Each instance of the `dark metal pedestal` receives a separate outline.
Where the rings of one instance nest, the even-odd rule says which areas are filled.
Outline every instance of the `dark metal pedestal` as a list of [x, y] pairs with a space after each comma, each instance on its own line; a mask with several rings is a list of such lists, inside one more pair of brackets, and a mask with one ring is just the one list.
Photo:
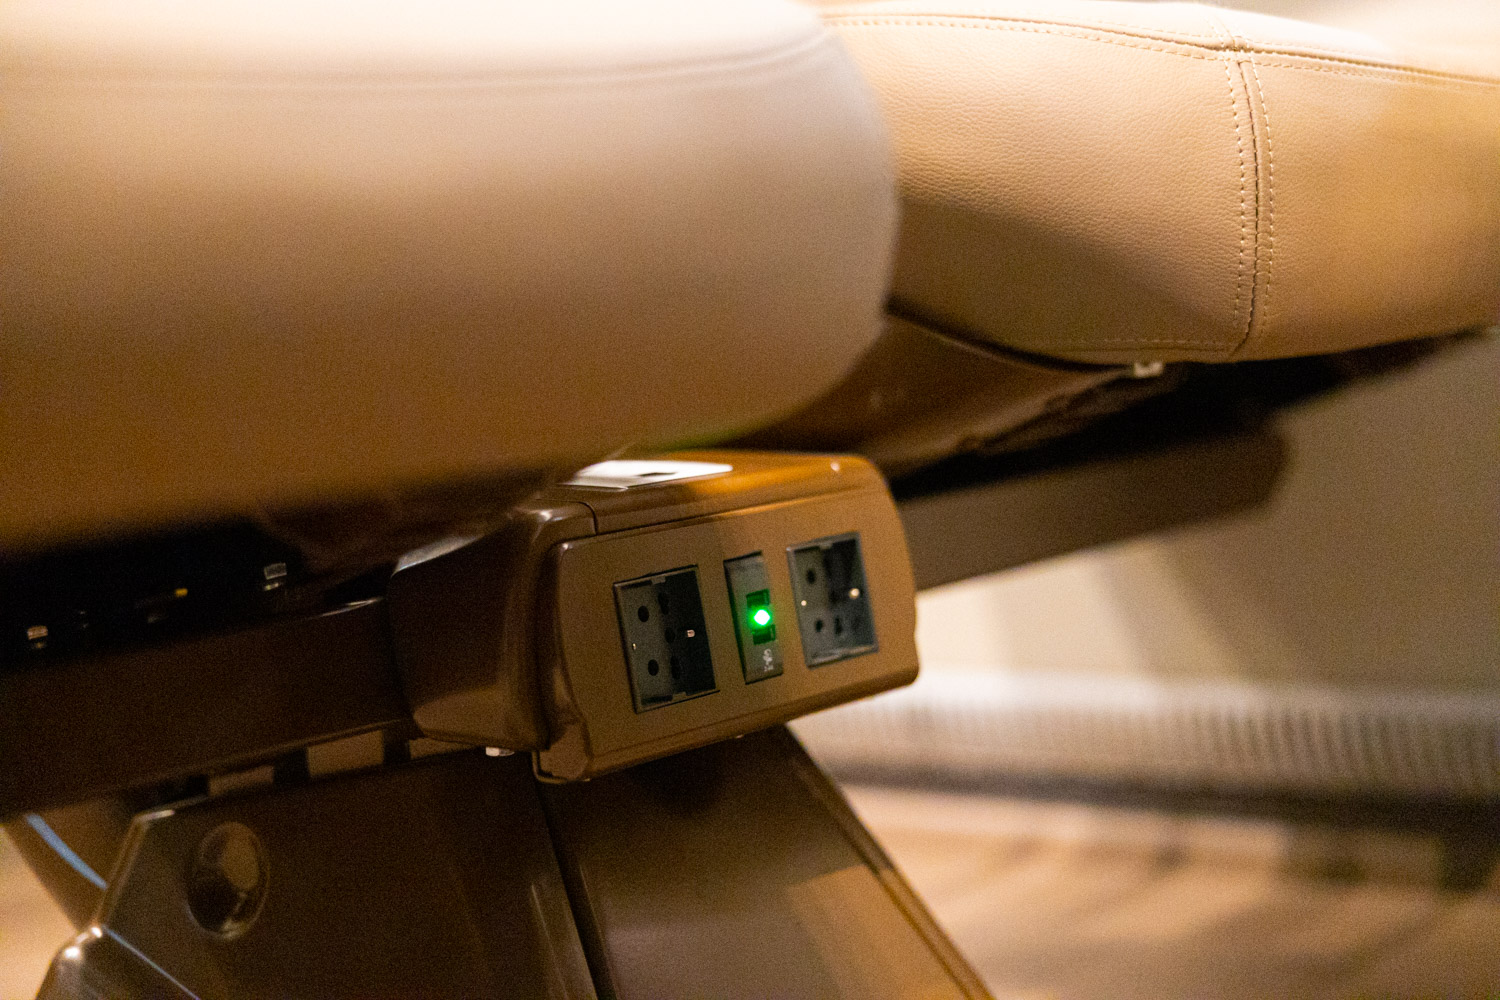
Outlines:
[[777, 728], [584, 783], [544, 788], [543, 799], [594, 978], [601, 995], [658, 1000], [719, 997], [834, 998], [958, 998], [984, 995], [983, 988], [839, 795], [785, 728]]
[[[464, 753], [404, 766], [198, 802], [137, 817], [95, 922], [58, 956], [39, 996], [45, 1000], [69, 997], [334, 998], [418, 997], [587, 998], [595, 996], [526, 760]], [[251, 831], [259, 849], [216, 844], [241, 829]], [[204, 930], [235, 916], [236, 891], [245, 898], [237, 921], [220, 934]], [[215, 861], [223, 867], [224, 885], [213, 884]]]
[[525, 757], [492, 758], [473, 752], [199, 801], [137, 816], [96, 919], [57, 957], [39, 998], [360, 998], [469, 997], [664, 1000], [719, 997], [924, 998], [984, 996], [982, 987], [832, 788], [786, 730], [779, 728], [577, 785], [539, 786]]

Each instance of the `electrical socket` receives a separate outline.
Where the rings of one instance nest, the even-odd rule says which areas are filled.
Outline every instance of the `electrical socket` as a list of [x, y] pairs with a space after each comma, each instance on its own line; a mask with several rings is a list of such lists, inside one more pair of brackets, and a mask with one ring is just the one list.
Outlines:
[[642, 712], [717, 691], [696, 567], [687, 567], [613, 585], [636, 713]]
[[869, 592], [865, 577], [858, 533], [852, 533], [802, 544], [788, 550], [793, 589], [805, 662], [813, 667], [873, 652], [878, 649]]

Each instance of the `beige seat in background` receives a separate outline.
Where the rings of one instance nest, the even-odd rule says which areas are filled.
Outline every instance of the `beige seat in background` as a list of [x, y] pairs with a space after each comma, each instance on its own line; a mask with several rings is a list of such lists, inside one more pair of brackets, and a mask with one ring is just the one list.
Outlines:
[[[1449, 18], [1441, 41], [1406, 42], [1400, 25], [1432, 17], [1431, 4], [1409, 3], [1406, 23], [1391, 15], [1394, 4], [1364, 5], [1384, 36], [1196, 4], [1058, 0], [875, 0], [821, 7], [880, 97], [896, 147], [903, 213], [891, 296], [892, 330], [849, 385], [761, 439], [799, 444], [832, 435], [900, 470], [985, 441], [1117, 376], [1121, 369], [1057, 366], [1046, 359], [1097, 365], [1276, 358], [1341, 351], [1485, 326], [1500, 316], [1500, 38], [1463, 34], [1464, 19]], [[1346, 22], [1357, 19], [1357, 4], [1338, 10]], [[1495, 17], [1473, 19], [1500, 35]]]
[[[484, 481], [489, 499], [515, 497], [552, 473], [623, 447], [717, 443], [780, 417], [754, 444], [866, 451], [893, 474], [986, 444], [1155, 362], [1236, 360], [1331, 352], [1485, 325], [1500, 315], [1500, 65], [1495, 45], [1408, 46], [1338, 29], [1201, 6], [1077, 0], [877, 0], [812, 10], [779, 0], [665, 0], [395, 4], [231, 0], [200, 6], [157, 0], [18, 0], [0, 6], [0, 539], [8, 553], [180, 521], [339, 503]], [[894, 140], [902, 208], [886, 334], [878, 326], [896, 226], [887, 136]], [[432, 522], [465, 513], [439, 502]]]
[[369, 4], [358, 0], [14, 0], [0, 9], [0, 552], [265, 508], [294, 509], [484, 481], [483, 497], [501, 500], [628, 444], [654, 446], [726, 436], [805, 402], [837, 380], [878, 334], [896, 212], [885, 128], [848, 55], [810, 10], [783, 0], [512, 0]]

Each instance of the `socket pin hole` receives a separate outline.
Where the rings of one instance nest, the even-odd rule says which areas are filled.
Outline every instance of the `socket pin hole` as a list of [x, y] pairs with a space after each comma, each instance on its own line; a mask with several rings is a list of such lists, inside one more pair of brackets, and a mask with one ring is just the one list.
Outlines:
[[680, 679], [680, 664], [677, 655], [670, 656], [670, 672], [673, 679], [676, 680]]
[[817, 619], [815, 622], [815, 632], [822, 632], [824, 629], [824, 621], [821, 619]]
[[644, 622], [648, 621], [650, 614], [649, 610], [644, 606], [639, 606], [637, 615], [640, 621]]
[[844, 628], [842, 618], [836, 616], [834, 620], [834, 635], [842, 635]]
[[658, 595], [658, 602], [660, 610], [663, 615], [669, 614], [669, 601], [668, 596], [664, 593]]
[[806, 572], [806, 579], [809, 585], [816, 584], [817, 576], [815, 569], [808, 569]]
[[658, 661], [654, 659], [648, 660], [647, 671], [649, 675], [654, 676], [658, 674], [660, 669]]
[[666, 628], [663, 633], [663, 637], [667, 643], [671, 643], [675, 641], [676, 637], [676, 634], [674, 630], [670, 628]]

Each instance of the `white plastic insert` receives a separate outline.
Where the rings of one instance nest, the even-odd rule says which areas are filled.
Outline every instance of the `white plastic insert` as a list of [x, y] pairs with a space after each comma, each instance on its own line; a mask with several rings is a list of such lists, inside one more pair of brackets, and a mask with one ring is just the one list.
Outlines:
[[621, 490], [689, 479], [704, 478], [723, 474], [732, 471], [733, 466], [727, 464], [669, 460], [610, 460], [591, 465], [577, 472], [565, 485]]

